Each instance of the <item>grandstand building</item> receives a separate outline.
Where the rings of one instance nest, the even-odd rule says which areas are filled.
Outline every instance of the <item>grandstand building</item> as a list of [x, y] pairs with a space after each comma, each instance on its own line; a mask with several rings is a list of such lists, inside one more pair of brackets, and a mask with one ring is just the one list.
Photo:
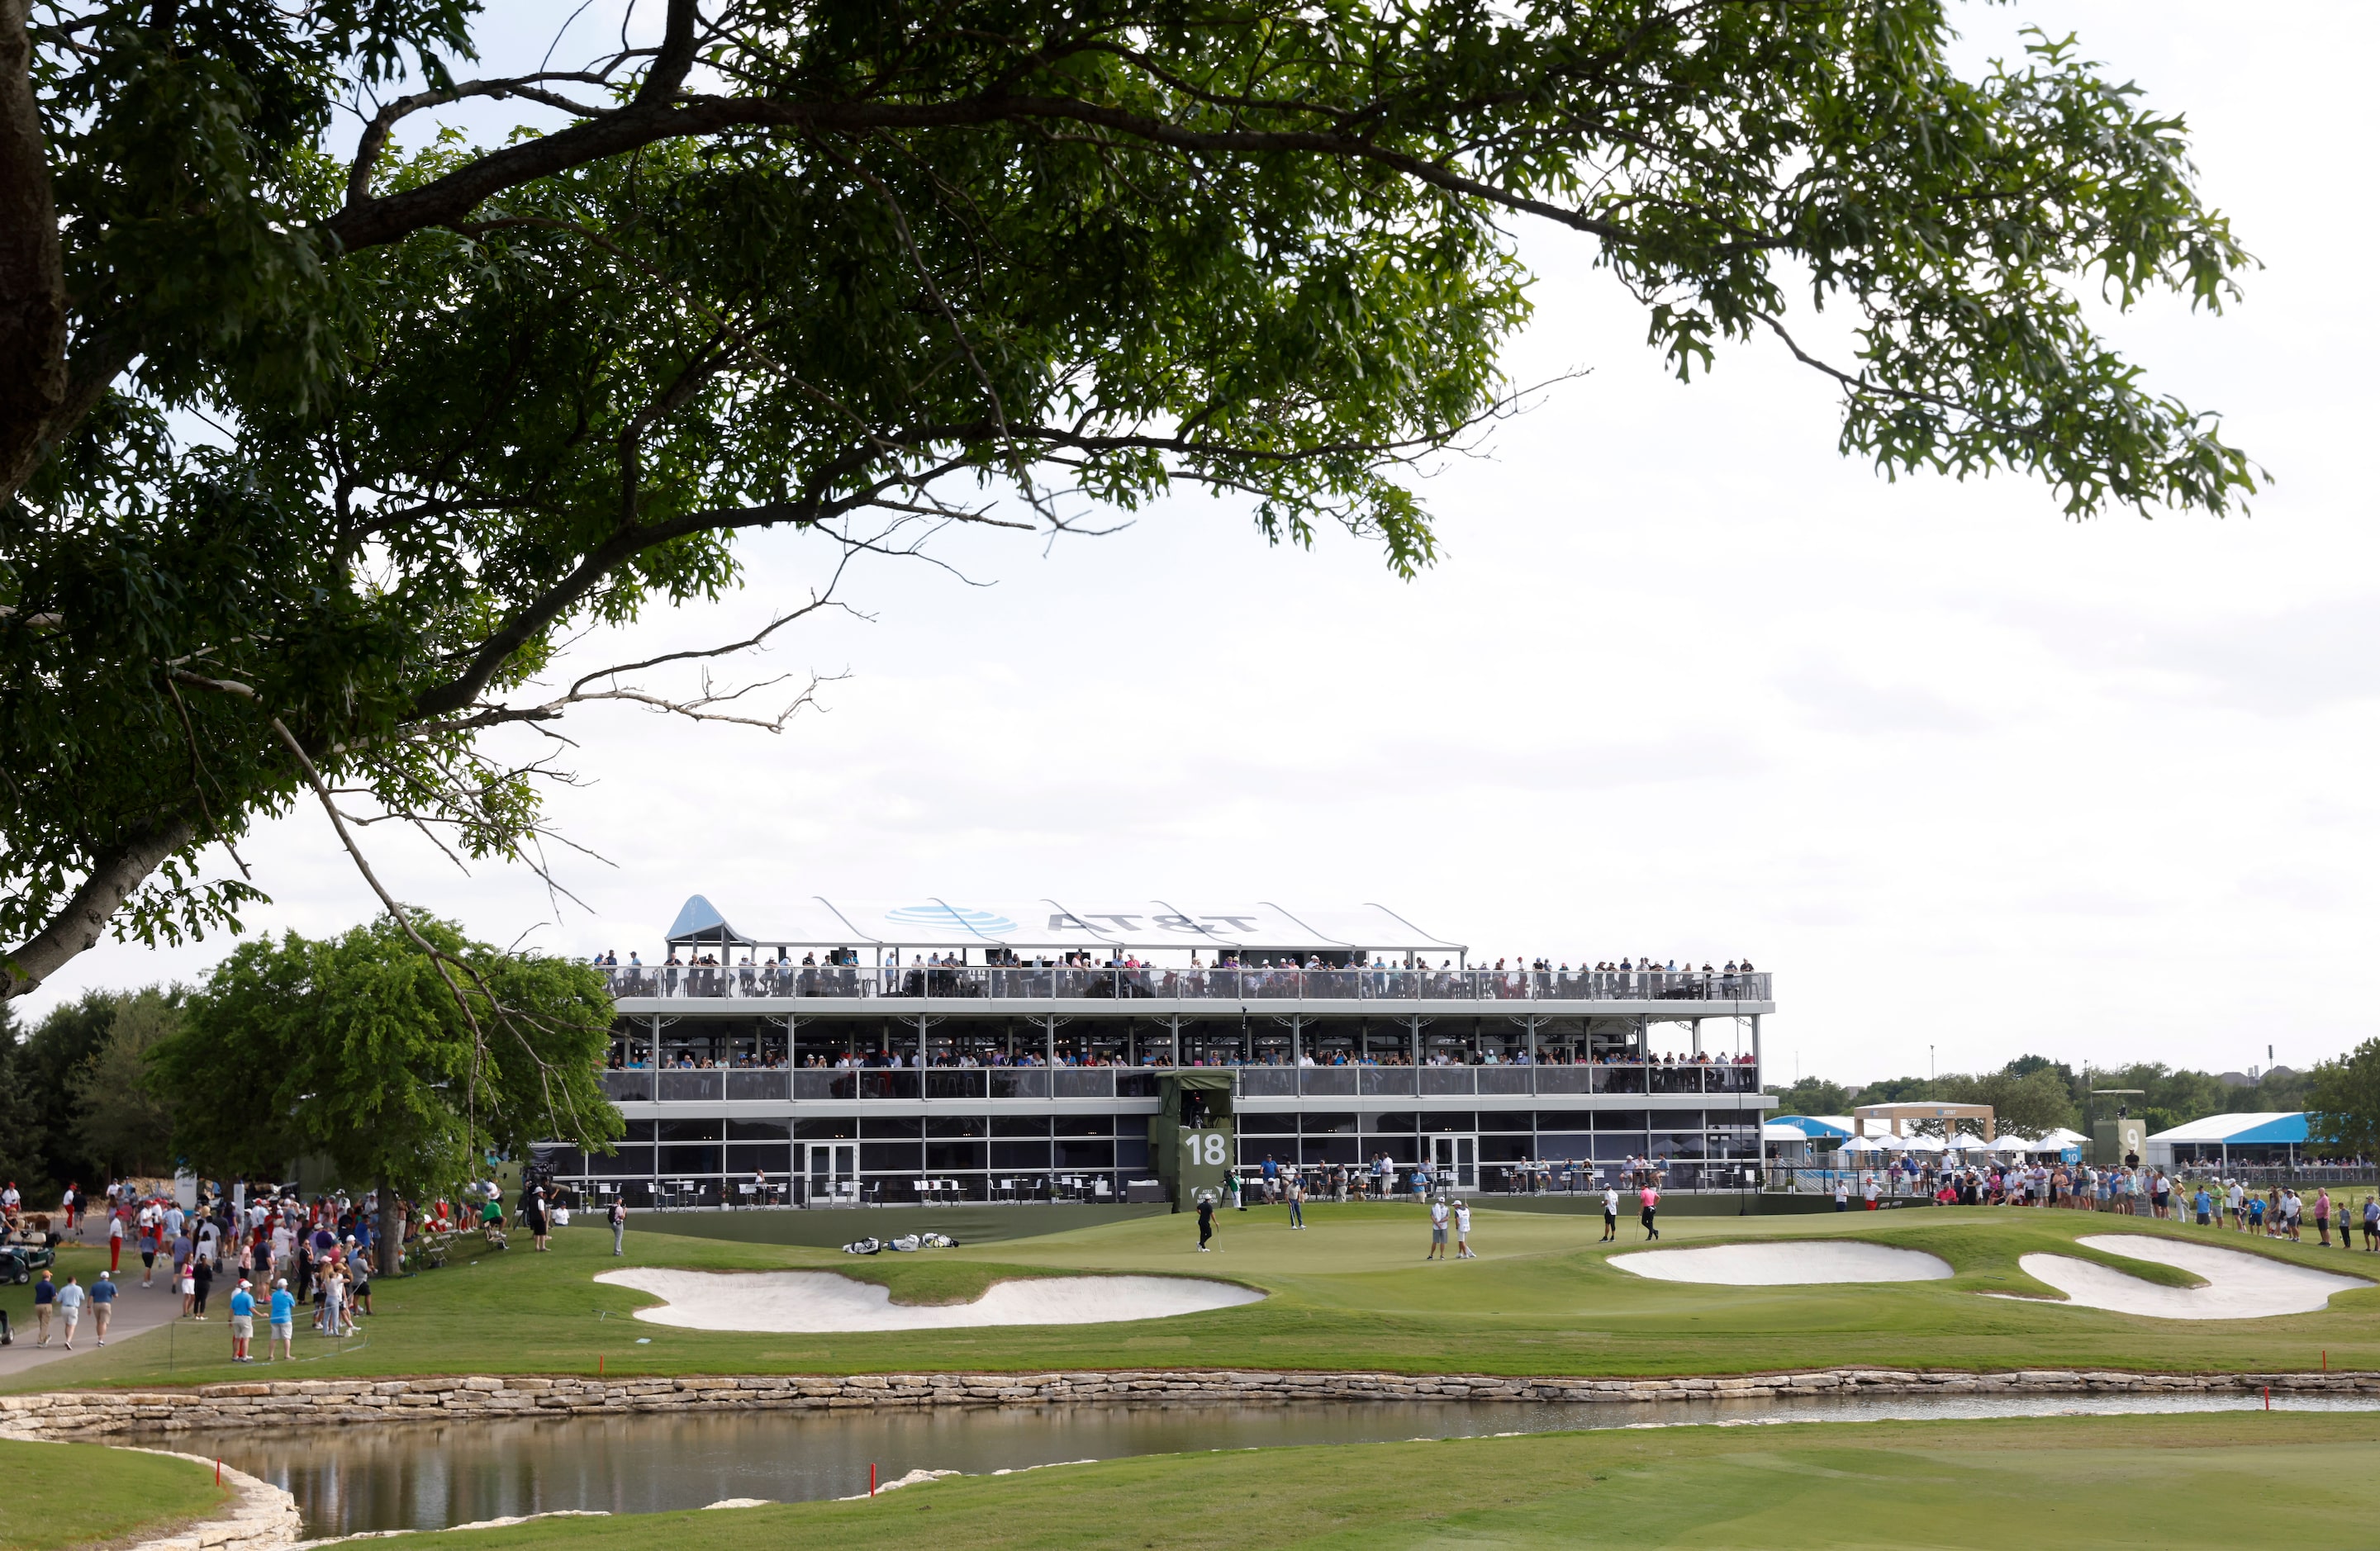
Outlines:
[[1571, 1189], [1654, 1168], [1670, 1189], [1735, 1185], [1760, 1161], [1760, 1027], [1774, 1007], [1767, 972], [1650, 968], [1480, 969], [1466, 950], [1380, 906], [1318, 913], [1276, 906], [1088, 908], [1087, 903], [852, 905], [812, 900], [754, 936], [697, 895], [680, 912], [657, 963], [604, 961], [618, 1013], [605, 1084], [628, 1129], [613, 1155], [542, 1148], [556, 1173], [633, 1206], [775, 1204], [808, 1206], [939, 1200], [1163, 1200], [1265, 1161], [1360, 1171], [1366, 1189], [1439, 1185], [1489, 1192], [1550, 1175]]

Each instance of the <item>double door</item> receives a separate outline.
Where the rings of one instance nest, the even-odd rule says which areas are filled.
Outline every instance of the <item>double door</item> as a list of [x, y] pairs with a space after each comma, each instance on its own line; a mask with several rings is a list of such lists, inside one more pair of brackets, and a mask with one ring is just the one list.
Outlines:
[[1476, 1189], [1477, 1142], [1475, 1134], [1455, 1133], [1435, 1133], [1428, 1137], [1430, 1160], [1435, 1181], [1440, 1188]]
[[805, 1168], [805, 1205], [815, 1206], [858, 1202], [857, 1143], [846, 1141], [807, 1143]]

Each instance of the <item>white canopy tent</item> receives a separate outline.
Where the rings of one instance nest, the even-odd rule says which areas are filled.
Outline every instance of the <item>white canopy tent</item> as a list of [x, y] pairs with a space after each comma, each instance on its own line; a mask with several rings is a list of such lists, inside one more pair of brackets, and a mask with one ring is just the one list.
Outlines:
[[775, 907], [773, 926], [760, 932], [738, 931], [709, 900], [698, 894], [687, 901], [667, 936], [671, 945], [710, 943], [800, 950], [844, 947], [942, 952], [996, 948], [1035, 951], [1131, 951], [1206, 950], [1211, 952], [1416, 956], [1463, 961], [1466, 946], [1436, 938], [1383, 906], [1294, 912], [1269, 903], [1219, 906], [1155, 901], [1117, 908], [1108, 902], [1042, 900], [985, 903], [929, 897], [904, 903], [858, 903], [815, 898]]

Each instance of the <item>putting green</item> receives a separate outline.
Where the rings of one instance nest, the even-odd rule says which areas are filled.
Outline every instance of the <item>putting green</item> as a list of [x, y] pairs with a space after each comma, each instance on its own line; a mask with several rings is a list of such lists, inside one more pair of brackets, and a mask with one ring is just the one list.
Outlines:
[[929, 1537], [941, 1551], [1014, 1546], [1270, 1547], [1757, 1547], [1776, 1551], [1950, 1547], [2001, 1551], [2016, 1543], [2183, 1551], [2256, 1545], [2348, 1547], [2372, 1544], [2367, 1481], [2380, 1460], [2380, 1415], [2252, 1414], [1677, 1429], [1150, 1457], [990, 1477], [953, 1478], [864, 1500], [605, 1520], [551, 1521], [504, 1531], [451, 1533], [426, 1543], [445, 1551], [569, 1545], [577, 1551], [669, 1545], [675, 1551], [897, 1545]]
[[[1683, 1218], [1663, 1228], [1663, 1246], [1840, 1238], [1926, 1252], [1953, 1267], [1949, 1279], [1902, 1284], [1731, 1287], [1652, 1281], [1611, 1266], [1609, 1254], [1645, 1247], [1633, 1229], [1602, 1246], [1599, 1218], [1482, 1209], [1475, 1214], [1476, 1261], [1426, 1263], [1427, 1220], [1415, 1206], [1309, 1206], [1307, 1231], [1290, 1231], [1281, 1209], [1221, 1214], [1217, 1254], [1199, 1254], [1189, 1218], [1159, 1217], [953, 1250], [858, 1259], [828, 1250], [631, 1232], [625, 1260], [610, 1256], [608, 1231], [574, 1226], [542, 1256], [519, 1247], [374, 1287], [377, 1313], [347, 1350], [301, 1332], [296, 1367], [232, 1367], [222, 1322], [181, 1327], [171, 1343], [151, 1338], [11, 1376], [7, 1387], [468, 1373], [652, 1374], [1234, 1366], [1599, 1375], [1751, 1372], [1853, 1364], [1980, 1368], [2121, 1367], [2154, 1370], [2380, 1369], [2380, 1286], [2339, 1292], [2319, 1312], [2237, 1322], [2167, 1321], [2073, 1306], [2021, 1270], [2024, 1254], [2069, 1254], [2170, 1287], [2194, 1284], [2189, 1272], [2093, 1251], [2073, 1242], [2082, 1234], [2153, 1230], [2338, 1273], [2380, 1273], [2380, 1257], [2083, 1212], [2006, 1208], [1768, 1218]], [[826, 1268], [886, 1283], [897, 1302], [964, 1302], [1007, 1278], [1093, 1272], [1199, 1276], [1239, 1280], [1269, 1295], [1250, 1305], [1132, 1324], [817, 1335], [676, 1330], [629, 1317], [650, 1295], [593, 1282], [595, 1273], [626, 1266], [710, 1270]]]

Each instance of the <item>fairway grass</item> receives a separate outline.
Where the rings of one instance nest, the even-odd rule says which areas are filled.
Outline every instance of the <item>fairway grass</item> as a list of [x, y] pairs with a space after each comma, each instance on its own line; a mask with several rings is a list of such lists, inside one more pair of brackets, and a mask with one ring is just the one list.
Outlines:
[[[376, 1314], [344, 1349], [301, 1329], [297, 1364], [232, 1366], [224, 1321], [179, 1327], [171, 1343], [151, 1337], [12, 1376], [7, 1388], [460, 1374], [650, 1375], [1232, 1367], [1597, 1376], [1718, 1375], [1854, 1365], [1973, 1369], [2115, 1368], [2156, 1371], [2380, 1370], [2380, 1286], [2343, 1291], [2319, 1312], [2235, 1323], [2156, 1320], [2068, 1304], [2019, 1266], [2026, 1253], [2071, 1254], [2162, 1286], [2193, 1285], [2190, 1274], [2077, 1245], [2079, 1234], [2152, 1232], [2350, 1275], [2380, 1275], [2380, 1257], [2083, 1212], [1989, 1207], [1767, 1218], [1682, 1218], [1663, 1228], [1663, 1247], [1835, 1237], [1923, 1251], [1952, 1266], [1949, 1279], [1891, 1285], [1722, 1287], [1648, 1280], [1608, 1265], [1609, 1254], [1645, 1247], [1633, 1230], [1601, 1246], [1598, 1218], [1491, 1208], [1475, 1213], [1476, 1261], [1426, 1263], [1427, 1220], [1414, 1206], [1308, 1206], [1309, 1231], [1291, 1232], [1279, 1208], [1220, 1215], [1218, 1254], [1200, 1254], [1187, 1217], [1151, 1217], [953, 1250], [861, 1259], [825, 1250], [633, 1231], [619, 1260], [599, 1227], [561, 1230], [555, 1253], [486, 1252], [415, 1278], [375, 1279]], [[815, 1335], [681, 1330], [631, 1317], [651, 1296], [592, 1280], [597, 1272], [634, 1266], [717, 1270], [826, 1269], [884, 1283], [900, 1303], [966, 1302], [998, 1279], [1087, 1273], [1221, 1277], [1269, 1294], [1248, 1306], [1134, 1323]]]
[[212, 1513], [226, 1498], [207, 1468], [189, 1460], [89, 1444], [0, 1441], [0, 1551], [55, 1551], [58, 1548], [128, 1541]]
[[868, 1499], [611, 1519], [543, 1521], [504, 1530], [445, 1533], [426, 1543], [434, 1551], [506, 1551], [568, 1543], [576, 1551], [741, 1551], [933, 1544], [939, 1551], [1002, 1547], [1745, 1547], [1766, 1551], [2077, 1546], [2193, 1551], [2283, 1545], [2298, 1551], [2371, 1546], [2375, 1537], [2368, 1483], [2380, 1460], [2380, 1414], [2244, 1414], [1657, 1429], [1147, 1457], [931, 1483]]

